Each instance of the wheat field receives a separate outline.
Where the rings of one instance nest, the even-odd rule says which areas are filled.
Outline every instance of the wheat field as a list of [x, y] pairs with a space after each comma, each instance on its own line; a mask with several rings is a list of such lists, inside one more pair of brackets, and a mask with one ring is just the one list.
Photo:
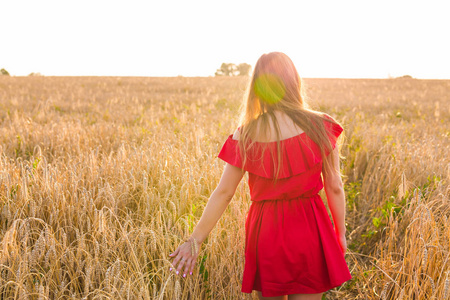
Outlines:
[[[171, 271], [169, 254], [191, 233], [220, 177], [225, 164], [216, 157], [224, 141], [237, 125], [237, 112], [249, 78], [242, 77], [192, 78], [72, 77], [2, 77], [0, 84], [0, 299], [257, 299], [256, 291], [251, 295], [240, 293], [244, 259], [245, 217], [251, 201], [246, 180], [242, 181], [231, 203], [203, 245], [194, 273], [184, 278]], [[344, 125], [345, 135], [341, 147], [342, 160], [341, 165], [346, 194], [347, 252], [346, 257], [353, 279], [324, 294], [325, 299], [449, 299], [450, 253], [450, 81], [405, 79], [304, 79], [310, 105], [333, 116]]]

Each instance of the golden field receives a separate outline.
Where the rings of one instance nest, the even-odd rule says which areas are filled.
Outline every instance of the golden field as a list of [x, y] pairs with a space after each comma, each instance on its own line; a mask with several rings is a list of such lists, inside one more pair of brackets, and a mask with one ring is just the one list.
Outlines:
[[[248, 79], [242, 77], [218, 78], [12, 77], [2, 76], [0, 83], [0, 299], [257, 299], [256, 292], [250, 296], [240, 292], [244, 260], [245, 217], [250, 204], [247, 184], [244, 179], [226, 211], [204, 243], [193, 275], [183, 278], [169, 270], [171, 260], [168, 256], [193, 229], [220, 177], [225, 163], [216, 157], [224, 141], [237, 125], [237, 113]], [[450, 81], [405, 79], [304, 79], [312, 108], [326, 112], [343, 124], [346, 134], [341, 146], [342, 164], [347, 201], [346, 217], [348, 250], [346, 257], [353, 279], [324, 294], [325, 299], [450, 299]]]

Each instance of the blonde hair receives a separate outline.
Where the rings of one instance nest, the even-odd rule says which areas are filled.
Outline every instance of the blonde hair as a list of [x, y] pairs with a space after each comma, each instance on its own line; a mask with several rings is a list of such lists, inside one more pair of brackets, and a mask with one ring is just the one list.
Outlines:
[[274, 111], [282, 111], [319, 147], [322, 159], [326, 165], [325, 157], [327, 152], [333, 155], [331, 143], [323, 121], [339, 124], [330, 118], [325, 117], [323, 113], [311, 110], [305, 102], [301, 79], [292, 61], [286, 54], [279, 52], [271, 52], [260, 57], [255, 65], [245, 98], [242, 104], [239, 124], [240, 128], [238, 142], [244, 166], [247, 159], [246, 153], [254, 146], [255, 141], [259, 138], [267, 139], [270, 131], [270, 120], [275, 129], [278, 154], [276, 159], [272, 153], [272, 159], [278, 166], [274, 180], [278, 178], [282, 162], [280, 147], [281, 131]]

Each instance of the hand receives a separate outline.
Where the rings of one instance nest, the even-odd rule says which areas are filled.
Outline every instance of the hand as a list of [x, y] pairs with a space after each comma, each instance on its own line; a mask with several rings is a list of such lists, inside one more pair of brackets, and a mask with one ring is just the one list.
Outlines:
[[[171, 265], [176, 269], [176, 273], [181, 275], [181, 271], [184, 266], [183, 276], [185, 278], [189, 271], [191, 276], [197, 259], [198, 258], [200, 245], [192, 238], [180, 245], [173, 253], [169, 254], [170, 258], [175, 258]], [[197, 247], [194, 247], [194, 243], [196, 243]]]
[[345, 234], [337, 234], [337, 239], [339, 244], [341, 248], [341, 250], [344, 256], [345, 256], [347, 248], [347, 243], [346, 239]]

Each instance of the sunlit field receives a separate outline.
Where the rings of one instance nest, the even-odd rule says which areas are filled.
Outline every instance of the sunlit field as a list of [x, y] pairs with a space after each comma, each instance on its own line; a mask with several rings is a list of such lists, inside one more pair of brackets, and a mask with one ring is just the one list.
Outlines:
[[[250, 202], [247, 183], [243, 180], [226, 211], [202, 246], [194, 274], [183, 278], [171, 271], [169, 254], [191, 233], [220, 177], [225, 163], [216, 157], [222, 145], [237, 124], [237, 113], [248, 79], [243, 77], [219, 78], [12, 77], [2, 76], [0, 84], [0, 299], [258, 299], [255, 291], [251, 296], [240, 292], [244, 264], [245, 218]], [[346, 133], [341, 148], [347, 207], [346, 217], [348, 250], [346, 257], [353, 279], [326, 293], [323, 299], [449, 299], [450, 270], [450, 81], [405, 79], [376, 80], [362, 79], [304, 79], [311, 108], [326, 112], [342, 123]]]

